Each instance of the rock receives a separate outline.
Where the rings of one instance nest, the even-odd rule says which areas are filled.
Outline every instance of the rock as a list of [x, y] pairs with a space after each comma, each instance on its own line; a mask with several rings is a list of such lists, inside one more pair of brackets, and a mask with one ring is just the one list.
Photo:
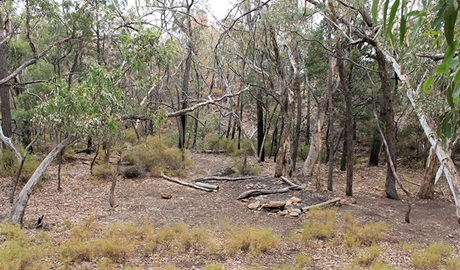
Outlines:
[[276, 213], [280, 216], [285, 216], [289, 214], [290, 213], [286, 210], [282, 210], [284, 211], [280, 211]]
[[271, 202], [262, 205], [262, 208], [271, 208], [269, 209], [278, 208], [283, 208], [286, 204], [286, 202], [284, 201], [269, 201]]
[[288, 211], [291, 213], [296, 213], [301, 214], [302, 212], [302, 210], [297, 208], [293, 208]]
[[301, 199], [296, 197], [292, 197], [286, 200], [286, 204], [297, 204], [301, 202]]
[[260, 201], [255, 201], [255, 202], [248, 204], [248, 205], [247, 207], [252, 210], [255, 210], [259, 208], [260, 206]]
[[298, 217], [300, 214], [296, 212], [291, 212], [290, 211], [289, 216], [294, 217]]
[[348, 203], [352, 204], [356, 204], [357, 203], [356, 199], [355, 199], [352, 197], [346, 197], [346, 199], [348, 202]]
[[211, 170], [209, 174], [213, 176], [226, 176], [234, 174], [235, 172], [231, 167], [225, 166], [226, 167], [221, 167]]
[[171, 199], [172, 197], [172, 195], [167, 193], [160, 193], [161, 198], [164, 199]]

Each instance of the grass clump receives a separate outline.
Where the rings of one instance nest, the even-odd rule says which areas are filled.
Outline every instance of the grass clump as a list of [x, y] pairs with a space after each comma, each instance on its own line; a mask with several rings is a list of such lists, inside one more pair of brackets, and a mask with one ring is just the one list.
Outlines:
[[1, 242], [0, 251], [0, 269], [47, 269], [52, 266], [50, 260], [48, 260], [52, 253], [52, 244], [49, 242], [50, 238], [42, 234], [35, 236], [28, 236], [19, 226], [7, 223], [0, 225], [0, 244]]
[[[1, 175], [5, 177], [15, 177], [18, 171], [19, 167], [19, 163], [14, 155], [10, 150], [6, 149], [7, 150], [2, 151], [0, 157], [0, 161]], [[20, 178], [21, 181], [26, 182], [33, 174], [40, 164], [39, 158], [36, 155], [28, 154], [22, 168]], [[18, 149], [21, 154], [25, 151], [23, 149]]]
[[312, 258], [302, 253], [297, 253], [295, 257], [295, 267], [298, 269], [303, 269], [306, 267], [310, 267], [312, 263]]
[[208, 264], [210, 265], [206, 265], [204, 269], [205, 270], [224, 270], [225, 268], [223, 266], [215, 264]]
[[101, 164], [94, 166], [93, 170], [92, 179], [95, 180], [100, 180], [102, 181], [111, 180], [114, 174], [115, 174], [116, 168], [112, 165], [109, 163], [105, 163]]
[[149, 136], [148, 138], [129, 150], [124, 157], [124, 160], [130, 163], [130, 164], [138, 166], [143, 171], [149, 172], [157, 176], [161, 175], [162, 172], [172, 175], [177, 175], [181, 176], [185, 175], [185, 169], [191, 165], [191, 162], [187, 156], [186, 152], [183, 153], [181, 150], [175, 147], [167, 147], [159, 137]]
[[147, 242], [144, 247], [144, 252], [148, 254], [161, 250], [169, 252], [173, 254], [176, 252], [185, 252], [193, 249], [193, 250], [197, 252], [210, 251], [213, 246], [211, 239], [206, 230], [202, 228], [194, 228], [190, 229], [187, 224], [179, 224], [157, 230], [153, 236]]
[[382, 252], [381, 248], [377, 246], [374, 245], [366, 249], [358, 255], [356, 259], [352, 262], [352, 265], [354, 265], [362, 267], [368, 267], [372, 265], [377, 262], [377, 260], [380, 256]]
[[240, 251], [247, 253], [252, 256], [255, 256], [273, 249], [277, 247], [281, 240], [280, 236], [274, 233], [271, 228], [258, 228], [246, 226], [241, 228], [232, 227], [228, 226], [227, 229], [227, 234], [224, 245], [229, 253], [233, 255]]
[[363, 225], [360, 225], [352, 215], [350, 212], [346, 212], [343, 218], [345, 222], [345, 232], [343, 235], [343, 245], [348, 248], [357, 248], [361, 246], [370, 246], [382, 240], [383, 238], [383, 234], [387, 229], [387, 225], [383, 222], [371, 223]]
[[335, 237], [337, 233], [334, 227], [337, 209], [333, 208], [323, 209], [317, 208], [315, 209], [311, 209], [309, 214], [309, 218], [303, 222], [301, 232], [301, 238], [303, 242], [307, 244], [309, 240], [314, 238], [325, 239], [331, 239]]
[[452, 247], [441, 242], [431, 243], [431, 245], [425, 249], [420, 250], [416, 251], [412, 254], [411, 259], [412, 264], [415, 268], [422, 269], [430, 269], [439, 268], [442, 263], [442, 259], [450, 256], [453, 251]]

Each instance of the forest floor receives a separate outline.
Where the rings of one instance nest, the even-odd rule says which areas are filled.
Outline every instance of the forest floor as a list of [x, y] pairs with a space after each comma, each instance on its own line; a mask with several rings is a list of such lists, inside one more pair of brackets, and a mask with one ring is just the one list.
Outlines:
[[[311, 260], [305, 269], [343, 269], [351, 266], [353, 261], [363, 249], [353, 250], [346, 249], [337, 241], [318, 238], [304, 244], [292, 240], [309, 218], [309, 213], [302, 213], [299, 217], [283, 216], [270, 211], [249, 209], [248, 204], [256, 200], [277, 201], [295, 197], [302, 199], [304, 204], [314, 204], [344, 195], [346, 172], [334, 170], [334, 192], [325, 189], [327, 175], [325, 166], [321, 171], [322, 187], [318, 190], [311, 181], [294, 174], [293, 180], [308, 185], [305, 189], [281, 194], [267, 195], [242, 201], [237, 200], [238, 195], [252, 187], [276, 188], [285, 187], [285, 183], [272, 177], [275, 165], [272, 160], [260, 164], [255, 158], [249, 158], [249, 163], [257, 172], [257, 179], [213, 182], [221, 187], [216, 192], [206, 192], [179, 185], [160, 178], [144, 177], [132, 180], [119, 177], [116, 188], [116, 208], [111, 208], [108, 204], [110, 181], [99, 183], [89, 180], [89, 157], [81, 153], [76, 160], [63, 165], [62, 190], [57, 192], [56, 168], [52, 167], [30, 198], [25, 216], [25, 228], [33, 233], [36, 219], [45, 214], [45, 231], [58, 236], [71, 224], [78, 224], [92, 216], [102, 227], [117, 223], [136, 224], [148, 222], [161, 229], [176, 224], [186, 224], [191, 227], [204, 227], [219, 234], [228, 223], [238, 228], [246, 226], [270, 228], [282, 238], [281, 244], [274, 249], [253, 257], [243, 252], [230, 255], [224, 253], [210, 256], [189, 252], [152, 256], [139, 256], [117, 266], [121, 269], [128, 265], [142, 269], [164, 269], [166, 265], [173, 265], [180, 269], [205, 269], [205, 265], [216, 264], [228, 269], [294, 269], [297, 253], [306, 254]], [[354, 183], [354, 194], [355, 204], [345, 204], [338, 208], [335, 226], [341, 228], [344, 224], [343, 214], [349, 211], [362, 225], [383, 222], [388, 226], [383, 238], [378, 244], [382, 253], [379, 260], [396, 269], [413, 269], [410, 257], [413, 252], [404, 247], [410, 245], [425, 247], [434, 242], [442, 242], [454, 248], [452, 256], [460, 259], [460, 226], [456, 220], [455, 209], [446, 184], [440, 182], [436, 189], [437, 198], [433, 200], [423, 200], [415, 199], [409, 225], [404, 220], [406, 205], [404, 201], [385, 199], [384, 190], [386, 166], [368, 167], [364, 160], [355, 166]], [[225, 166], [235, 166], [236, 158], [222, 155], [190, 153], [194, 166], [188, 170], [187, 180], [209, 175], [212, 170]], [[11, 185], [10, 180], [3, 179], [0, 184], [0, 213], [8, 213], [12, 205], [7, 200]], [[423, 169], [416, 170], [400, 168], [400, 172], [412, 183], [420, 183], [423, 176]], [[96, 262], [78, 262], [70, 265], [74, 269], [96, 269]], [[418, 186], [408, 183], [404, 183], [415, 195]], [[172, 195], [172, 199], [161, 199], [160, 192]], [[405, 199], [404, 193], [398, 189], [401, 198]]]

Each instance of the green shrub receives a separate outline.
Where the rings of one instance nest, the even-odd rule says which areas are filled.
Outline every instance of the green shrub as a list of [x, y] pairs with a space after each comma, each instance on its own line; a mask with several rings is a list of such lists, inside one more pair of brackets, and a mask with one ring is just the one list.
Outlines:
[[447, 257], [451, 255], [453, 251], [452, 247], [441, 242], [437, 242], [432, 244], [427, 248], [423, 250], [417, 251], [414, 252], [411, 257], [411, 261], [414, 267], [420, 269], [430, 269], [439, 268], [442, 259]]
[[268, 251], [277, 247], [281, 240], [280, 236], [274, 233], [271, 228], [257, 228], [245, 226], [241, 228], [231, 227], [227, 227], [227, 234], [224, 245], [227, 250], [230, 254], [235, 254], [239, 251], [245, 252], [252, 256], [255, 256]]
[[356, 264], [362, 267], [367, 267], [372, 265], [380, 256], [382, 252], [380, 247], [376, 246], [372, 246], [362, 252], [361, 252], [355, 260]]
[[306, 243], [313, 238], [328, 239], [335, 237], [337, 233], [334, 227], [337, 210], [336, 208], [332, 208], [322, 209], [319, 208], [315, 209], [311, 209], [307, 220], [303, 222], [301, 234], [302, 240]]
[[167, 174], [180, 175], [184, 175], [186, 167], [190, 166], [191, 162], [187, 156], [187, 152], [182, 153], [181, 149], [167, 147], [160, 138], [151, 136], [150, 135], [147, 139], [129, 150], [124, 157], [124, 160], [133, 165], [135, 165], [146, 171], [158, 176], [163, 172]]
[[132, 166], [128, 166], [124, 169], [123, 174], [124, 177], [130, 179], [140, 177], [142, 174], [142, 168], [137, 165], [130, 165]]
[[[1, 155], [1, 171], [3, 176], [8, 177], [15, 177], [19, 168], [19, 163], [13, 153], [9, 150], [4, 150]], [[25, 162], [24, 162], [20, 177], [21, 181], [28, 181], [29, 179], [38, 167], [41, 161], [38, 158], [38, 157], [30, 153], [26, 158]], [[19, 148], [20, 153], [22, 154], [24, 150]]]
[[138, 138], [136, 132], [133, 130], [125, 130], [123, 135], [124, 141], [132, 145], [134, 145], [138, 142]]
[[211, 239], [206, 230], [202, 228], [194, 228], [190, 229], [186, 224], [182, 224], [178, 225], [175, 225], [157, 230], [145, 245], [144, 250], [145, 254], [149, 254], [159, 250], [167, 251], [171, 253], [188, 251], [192, 249], [196, 251], [205, 252], [211, 249], [213, 246]]
[[295, 257], [295, 264], [296, 268], [300, 269], [304, 269], [306, 267], [310, 267], [312, 262], [312, 258], [302, 253], [297, 253]]
[[50, 238], [40, 233], [36, 238], [26, 235], [24, 231], [19, 226], [7, 223], [8, 224], [1, 224], [0, 227], [1, 234], [0, 241], [0, 269], [47, 269], [51, 267], [50, 260], [46, 260], [51, 256], [51, 249]]
[[109, 163], [105, 163], [98, 165], [94, 166], [93, 170], [93, 174], [92, 177], [96, 180], [111, 180], [116, 170], [115, 166], [114, 166]]
[[308, 156], [310, 146], [308, 145], [301, 145], [300, 147], [299, 145], [297, 157], [303, 160], [305, 160]]
[[357, 248], [363, 245], [370, 246], [382, 240], [384, 232], [387, 230], [387, 226], [384, 222], [370, 223], [364, 225], [360, 225], [349, 212], [344, 213], [345, 232], [343, 235], [343, 245], [348, 248]]

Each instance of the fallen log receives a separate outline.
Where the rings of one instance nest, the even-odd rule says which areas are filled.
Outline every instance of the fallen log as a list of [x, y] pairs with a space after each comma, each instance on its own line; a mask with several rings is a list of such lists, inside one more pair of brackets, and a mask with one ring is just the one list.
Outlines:
[[341, 201], [342, 199], [342, 197], [336, 197], [336, 198], [329, 200], [328, 201], [313, 205], [307, 206], [301, 208], [303, 212], [309, 211], [309, 210], [313, 208], [322, 207], [334, 204]]
[[220, 186], [211, 184], [200, 182], [195, 182], [195, 185], [201, 187], [214, 190], [218, 190], [220, 188], [218, 187]]
[[255, 176], [237, 177], [232, 178], [232, 177], [211, 176], [210, 176], [206, 177], [203, 177], [192, 180], [194, 182], [211, 181], [211, 180], [218, 181], [236, 181], [247, 180], [256, 178]]
[[212, 192], [213, 190], [213, 189], [202, 187], [195, 184], [190, 183], [176, 179], [166, 176], [162, 172], [161, 177], [167, 180], [181, 185], [186, 186], [200, 190], [206, 191], [208, 192]]
[[240, 194], [237, 198], [237, 200], [239, 200], [247, 198], [253, 196], [265, 195], [269, 194], [273, 194], [284, 193], [288, 192], [292, 190], [296, 190], [300, 187], [297, 186], [295, 187], [289, 187], [278, 189], [269, 190], [263, 189], [255, 189], [246, 191]]

